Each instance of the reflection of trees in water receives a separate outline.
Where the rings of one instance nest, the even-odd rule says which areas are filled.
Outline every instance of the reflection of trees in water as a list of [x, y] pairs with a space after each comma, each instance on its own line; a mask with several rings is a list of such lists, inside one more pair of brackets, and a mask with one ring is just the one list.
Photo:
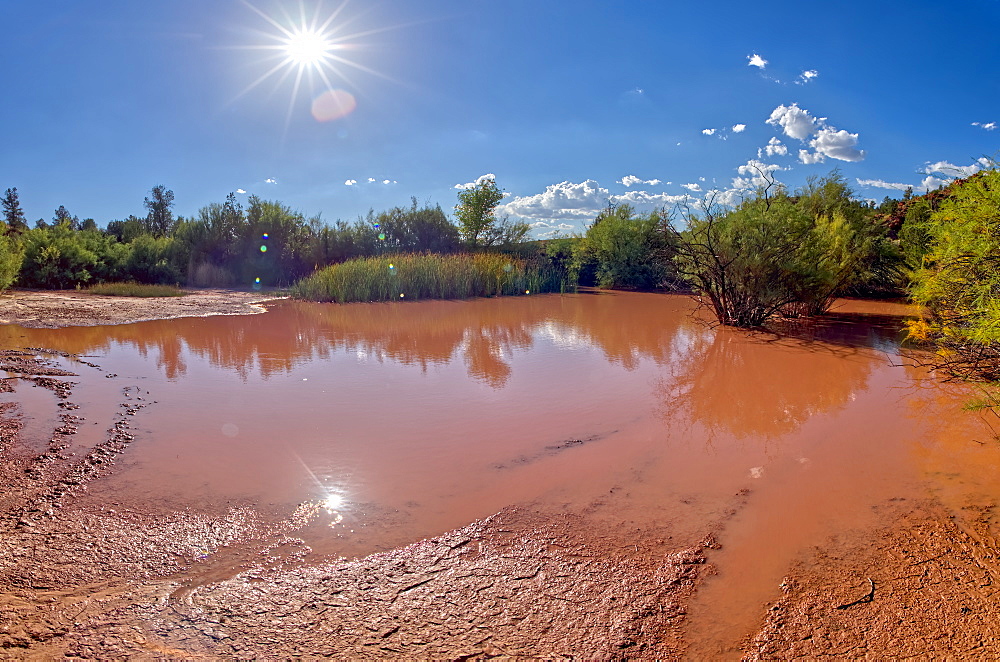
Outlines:
[[813, 343], [721, 327], [711, 330], [694, 327], [677, 336], [672, 378], [662, 383], [663, 414], [671, 420], [686, 420], [700, 423], [712, 432], [725, 432], [737, 438], [773, 439], [794, 431], [816, 414], [832, 412], [843, 407], [865, 388], [876, 358], [868, 353], [824, 343]]
[[670, 359], [671, 339], [691, 306], [683, 296], [637, 293], [602, 293], [560, 296], [552, 295], [518, 298], [337, 305], [289, 302], [276, 305], [271, 313], [249, 316], [192, 318], [103, 327], [78, 327], [54, 330], [2, 328], [10, 337], [9, 345], [47, 346], [78, 354], [112, 351], [115, 344], [133, 345], [143, 356], [155, 355], [157, 364], [171, 380], [187, 373], [186, 355], [200, 356], [214, 365], [235, 371], [247, 380], [254, 371], [264, 377], [289, 372], [297, 365], [345, 351], [373, 359], [423, 367], [448, 363], [460, 355], [471, 376], [496, 388], [504, 387], [512, 373], [511, 360], [516, 352], [531, 349], [536, 336], [545, 337], [557, 345], [600, 347], [608, 360], [634, 370], [645, 357], [662, 364]]

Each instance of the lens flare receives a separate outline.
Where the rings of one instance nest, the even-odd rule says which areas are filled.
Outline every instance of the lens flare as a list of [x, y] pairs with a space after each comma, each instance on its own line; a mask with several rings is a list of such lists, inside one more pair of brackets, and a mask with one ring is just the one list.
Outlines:
[[380, 241], [384, 241], [386, 239], [386, 235], [384, 233], [380, 233], [378, 236], [378, 238]]
[[347, 91], [340, 89], [335, 89], [324, 92], [312, 101], [311, 112], [314, 119], [319, 122], [328, 122], [345, 117], [355, 110], [357, 106], [356, 98]]
[[260, 252], [262, 253], [266, 253], [267, 251], [267, 246], [265, 245], [261, 245], [260, 248]]
[[265, 240], [269, 239], [269, 234], [266, 232], [262, 234], [262, 239]]

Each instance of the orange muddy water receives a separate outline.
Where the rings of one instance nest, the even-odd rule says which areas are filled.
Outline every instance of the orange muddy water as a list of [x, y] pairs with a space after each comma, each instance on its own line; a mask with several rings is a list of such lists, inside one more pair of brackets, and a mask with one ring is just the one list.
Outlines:
[[[280, 519], [297, 510], [309, 523], [298, 532], [315, 554], [354, 557], [397, 547], [474, 522], [511, 504], [584, 516], [627, 537], [687, 544], [711, 534], [721, 545], [708, 559], [719, 571], [701, 585], [687, 615], [693, 656], [729, 653], [761, 622], [761, 605], [776, 596], [789, 565], [831, 537], [863, 537], [876, 523], [875, 504], [934, 495], [957, 509], [971, 493], [996, 494], [1000, 455], [979, 417], [960, 410], [969, 390], [947, 386], [899, 357], [900, 327], [912, 310], [902, 304], [844, 301], [822, 322], [788, 323], [780, 335], [710, 327], [686, 297], [644, 293], [583, 293], [469, 301], [338, 305], [279, 302], [257, 316], [192, 318], [114, 326], [49, 330], [0, 326], [0, 346], [52, 348], [84, 357], [102, 370], [79, 370], [77, 403], [89, 414], [77, 437], [81, 445], [110, 426], [127, 384], [128, 398], [150, 404], [134, 417], [134, 439], [111, 474], [89, 486], [89, 500], [138, 503], [153, 511], [219, 512], [244, 505]], [[51, 427], [52, 397], [40, 391], [21, 400], [27, 429]]]

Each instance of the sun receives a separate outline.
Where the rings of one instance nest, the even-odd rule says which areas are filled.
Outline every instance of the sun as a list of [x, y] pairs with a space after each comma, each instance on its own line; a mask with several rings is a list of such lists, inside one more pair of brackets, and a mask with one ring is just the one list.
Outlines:
[[[355, 96], [345, 88], [359, 88], [351, 76], [351, 72], [361, 72], [383, 78], [387, 77], [350, 58], [350, 51], [361, 48], [358, 40], [387, 28], [350, 31], [359, 18], [347, 16], [344, 11], [347, 0], [328, 12], [324, 11], [322, 0], [297, 0], [297, 12], [292, 2], [277, 4], [275, 13], [267, 13], [245, 0], [243, 4], [266, 22], [266, 30], [253, 30], [259, 37], [261, 43], [235, 47], [262, 53], [263, 73], [240, 92], [233, 101], [240, 98], [267, 81], [273, 81], [275, 90], [291, 87], [285, 123], [286, 131], [297, 103], [307, 93], [312, 117], [321, 123], [344, 117], [356, 108]], [[314, 8], [310, 12], [306, 8], [306, 2]]]
[[293, 63], [301, 67], [320, 67], [328, 58], [335, 45], [326, 34], [310, 28], [304, 28], [293, 31], [291, 35], [284, 40], [284, 48], [287, 58]]

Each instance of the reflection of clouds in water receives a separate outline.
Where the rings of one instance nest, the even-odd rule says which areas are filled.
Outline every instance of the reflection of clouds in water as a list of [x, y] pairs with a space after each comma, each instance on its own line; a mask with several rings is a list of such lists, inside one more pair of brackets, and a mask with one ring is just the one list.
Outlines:
[[548, 318], [535, 327], [535, 331], [540, 337], [548, 340], [561, 349], [585, 349], [591, 347], [593, 343], [590, 337], [574, 326], [559, 322]]

